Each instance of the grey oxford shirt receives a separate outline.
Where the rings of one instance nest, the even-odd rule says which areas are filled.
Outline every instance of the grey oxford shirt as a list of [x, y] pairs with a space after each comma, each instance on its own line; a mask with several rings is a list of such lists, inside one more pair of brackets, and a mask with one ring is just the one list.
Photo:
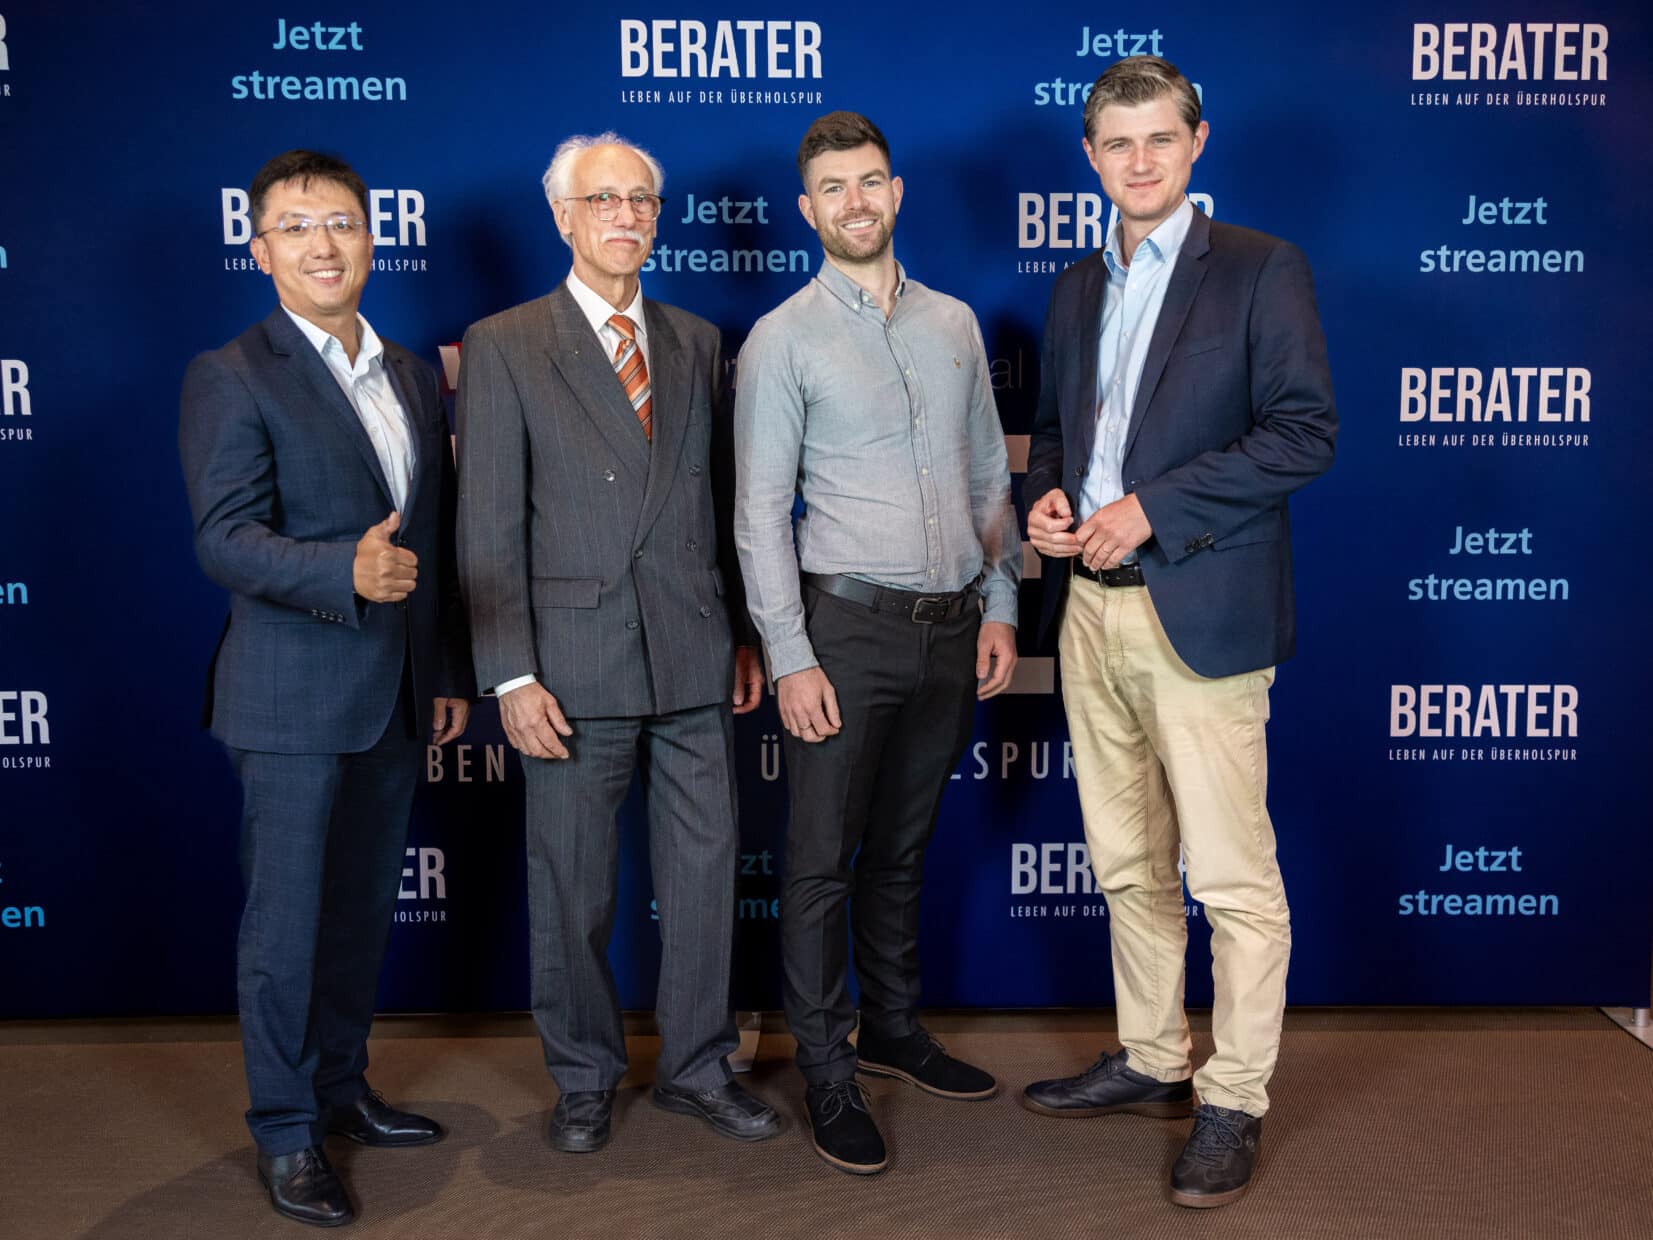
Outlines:
[[[1007, 456], [979, 326], [968, 306], [901, 274], [894, 311], [887, 320], [874, 298], [828, 261], [813, 281], [756, 323], [738, 357], [735, 418], [737, 485], [734, 530], [751, 617], [759, 630], [774, 678], [819, 665], [805, 630], [799, 573], [842, 574], [910, 592], [954, 592], [980, 580], [985, 620], [1015, 624], [1022, 549], [1010, 492]], [[806, 505], [794, 537], [792, 511], [799, 494]]]

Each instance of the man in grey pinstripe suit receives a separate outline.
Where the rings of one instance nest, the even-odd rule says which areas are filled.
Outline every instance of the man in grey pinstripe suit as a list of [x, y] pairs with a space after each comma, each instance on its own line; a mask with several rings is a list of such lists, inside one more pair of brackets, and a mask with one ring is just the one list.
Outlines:
[[728, 999], [738, 836], [730, 716], [756, 707], [764, 681], [753, 647], [733, 648], [731, 625], [744, 637], [750, 630], [728, 528], [733, 492], [719, 332], [700, 318], [641, 296], [638, 271], [650, 252], [660, 205], [661, 170], [648, 154], [609, 133], [561, 143], [543, 181], [559, 232], [573, 252], [572, 273], [553, 293], [474, 324], [464, 337], [459, 396], [459, 562], [472, 624], [478, 683], [496, 692], [507, 737], [522, 756], [527, 786], [527, 843], [533, 1011], [559, 1097], [550, 1126], [551, 1144], [567, 1152], [592, 1152], [607, 1142], [614, 1091], [627, 1066], [622, 1024], [606, 951], [614, 916], [618, 850], [616, 813], [636, 770], [644, 784], [662, 949], [657, 1015], [662, 1037], [653, 1101], [668, 1110], [699, 1116], [724, 1136], [758, 1141], [779, 1131], [779, 1116], [733, 1081], [725, 1058], [738, 1042]]

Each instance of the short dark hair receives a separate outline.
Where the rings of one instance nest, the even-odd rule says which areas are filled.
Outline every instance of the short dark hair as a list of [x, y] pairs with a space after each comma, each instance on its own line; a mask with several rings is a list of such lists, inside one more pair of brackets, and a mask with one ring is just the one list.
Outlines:
[[1084, 135], [1087, 141], [1092, 139], [1097, 118], [1104, 107], [1111, 103], [1134, 106], [1150, 103], [1163, 96], [1171, 96], [1183, 121], [1191, 132], [1197, 130], [1201, 117], [1201, 106], [1198, 94], [1188, 80], [1175, 65], [1157, 56], [1139, 55], [1116, 61], [1097, 78], [1086, 101], [1083, 117]]
[[249, 189], [249, 216], [253, 230], [257, 233], [268, 194], [273, 187], [286, 181], [297, 181], [303, 189], [313, 180], [333, 182], [350, 192], [359, 203], [364, 220], [370, 218], [366, 184], [349, 164], [337, 156], [309, 150], [294, 149], [277, 156], [267, 162], [255, 176]]
[[856, 112], [840, 110], [828, 113], [816, 119], [805, 133], [798, 150], [797, 165], [804, 187], [808, 191], [807, 166], [817, 156], [825, 152], [851, 150], [870, 143], [879, 149], [888, 165], [890, 161], [889, 146], [882, 132], [870, 119]]

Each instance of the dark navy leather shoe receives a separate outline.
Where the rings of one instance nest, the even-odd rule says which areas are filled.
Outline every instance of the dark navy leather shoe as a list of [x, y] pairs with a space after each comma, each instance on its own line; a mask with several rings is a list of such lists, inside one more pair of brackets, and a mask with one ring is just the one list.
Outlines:
[[1259, 1150], [1262, 1118], [1237, 1110], [1206, 1104], [1197, 1107], [1193, 1131], [1174, 1165], [1171, 1176], [1171, 1194], [1174, 1204], [1195, 1208], [1219, 1207], [1236, 1200], [1246, 1193]]
[[1163, 1083], [1128, 1068], [1128, 1052], [1122, 1050], [1113, 1056], [1105, 1053], [1090, 1067], [1077, 1076], [1038, 1081], [1023, 1088], [1022, 1106], [1039, 1114], [1066, 1117], [1075, 1117], [1117, 1113], [1130, 1113], [1165, 1118], [1185, 1118], [1193, 1109], [1191, 1080]]
[[741, 1141], [760, 1141], [774, 1136], [780, 1131], [781, 1123], [775, 1110], [752, 1095], [740, 1084], [732, 1081], [713, 1090], [700, 1092], [681, 1091], [657, 1085], [652, 1095], [653, 1104], [667, 1111], [699, 1117], [721, 1135]]
[[378, 1147], [414, 1146], [434, 1143], [446, 1136], [445, 1131], [437, 1121], [424, 1116], [391, 1107], [377, 1090], [370, 1090], [353, 1103], [332, 1108], [328, 1117], [328, 1133], [345, 1137], [363, 1145]]

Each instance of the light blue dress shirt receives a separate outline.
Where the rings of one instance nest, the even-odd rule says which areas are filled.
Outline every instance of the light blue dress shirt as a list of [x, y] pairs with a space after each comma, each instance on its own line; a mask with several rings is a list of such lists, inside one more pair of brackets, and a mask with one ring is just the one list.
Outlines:
[[[1081, 492], [1079, 520], [1083, 521], [1099, 509], [1124, 497], [1122, 456], [1143, 368], [1171, 274], [1192, 221], [1194, 208], [1187, 200], [1138, 245], [1128, 264], [1119, 261], [1123, 221], [1110, 236], [1103, 258], [1108, 270], [1099, 343], [1096, 436]], [[1123, 562], [1134, 562], [1134, 551]]]

